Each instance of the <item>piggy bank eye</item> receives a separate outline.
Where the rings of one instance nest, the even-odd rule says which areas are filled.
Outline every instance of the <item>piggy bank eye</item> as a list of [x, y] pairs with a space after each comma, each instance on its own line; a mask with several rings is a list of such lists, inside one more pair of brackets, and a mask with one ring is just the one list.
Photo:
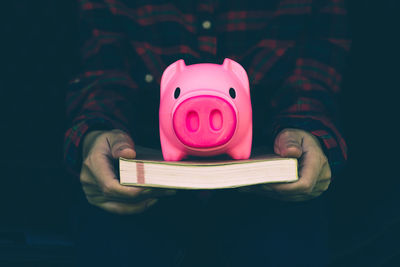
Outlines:
[[230, 88], [229, 90], [229, 94], [234, 100], [236, 96], [236, 92], [234, 88]]
[[174, 98], [177, 99], [179, 97], [180, 93], [180, 89], [181, 88], [177, 87], [174, 92]]

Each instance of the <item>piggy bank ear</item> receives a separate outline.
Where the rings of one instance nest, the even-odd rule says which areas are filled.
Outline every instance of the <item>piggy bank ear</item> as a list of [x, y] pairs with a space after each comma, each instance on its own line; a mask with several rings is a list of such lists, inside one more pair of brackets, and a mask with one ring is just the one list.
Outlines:
[[177, 61], [168, 66], [163, 73], [162, 77], [161, 78], [160, 86], [161, 94], [165, 91], [168, 84], [176, 74], [180, 73], [186, 67], [185, 63], [183, 59], [181, 59]]
[[233, 60], [226, 58], [225, 57], [223, 64], [223, 68], [234, 73], [235, 75], [239, 80], [243, 86], [246, 92], [249, 93], [249, 82], [247, 74], [245, 70], [240, 64]]

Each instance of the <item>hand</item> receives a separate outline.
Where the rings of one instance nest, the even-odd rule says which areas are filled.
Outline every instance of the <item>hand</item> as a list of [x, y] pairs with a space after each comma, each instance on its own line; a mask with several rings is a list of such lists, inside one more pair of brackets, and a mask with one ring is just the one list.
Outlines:
[[283, 129], [277, 136], [274, 143], [274, 152], [283, 157], [290, 157], [299, 158], [299, 180], [295, 182], [291, 183], [263, 184], [245, 187], [237, 189], [242, 192], [251, 192], [266, 195], [273, 198], [286, 201], [302, 201], [311, 199], [320, 195], [329, 188], [331, 180], [331, 170], [327, 158], [323, 152], [320, 144], [316, 137], [305, 131], [297, 129]]
[[138, 187], [131, 187], [120, 185], [113, 167], [113, 162], [120, 157], [129, 158], [131, 159], [136, 157], [136, 153], [134, 148], [134, 144], [130, 137], [124, 132], [119, 130], [114, 130], [110, 131], [94, 131], [87, 134], [83, 141], [83, 163], [80, 178], [81, 183], [88, 202], [110, 212], [120, 214], [128, 214], [141, 213], [157, 202], [158, 197], [175, 194], [175, 190], [158, 189]]

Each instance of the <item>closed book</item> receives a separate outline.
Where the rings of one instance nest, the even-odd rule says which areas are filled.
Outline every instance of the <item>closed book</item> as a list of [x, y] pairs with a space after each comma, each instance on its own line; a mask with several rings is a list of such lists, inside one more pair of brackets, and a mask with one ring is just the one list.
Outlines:
[[298, 180], [297, 159], [291, 158], [285, 158], [269, 153], [265, 153], [266, 149], [261, 148], [252, 152], [252, 156], [246, 160], [233, 160], [224, 155], [215, 157], [204, 158], [194, 157], [181, 161], [163, 161], [161, 151], [153, 149], [141, 147], [135, 147], [137, 157], [134, 159], [119, 158], [119, 162], [120, 184], [125, 185], [151, 187], [185, 189], [212, 189], [233, 188], [252, 185], [256, 184], [292, 182]]

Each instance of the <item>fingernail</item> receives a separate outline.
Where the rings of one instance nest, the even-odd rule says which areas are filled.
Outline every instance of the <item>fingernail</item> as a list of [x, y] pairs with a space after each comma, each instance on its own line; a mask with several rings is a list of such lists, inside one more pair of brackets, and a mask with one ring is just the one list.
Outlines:
[[158, 200], [159, 199], [155, 199], [151, 200], [146, 203], [146, 207], [149, 207], [155, 204]]
[[142, 190], [142, 193], [149, 193], [154, 190], [150, 188], [146, 188]]
[[249, 192], [250, 190], [250, 189], [245, 187], [242, 187], [238, 188], [239, 191], [244, 192]]
[[274, 191], [272, 187], [271, 189], [271, 187], [267, 185], [263, 185], [262, 188], [263, 190], [268, 191]]
[[119, 146], [117, 150], [121, 151], [128, 148], [129, 149], [131, 149], [131, 146], [127, 145], [121, 145], [120, 148]]
[[166, 193], [168, 195], [175, 195], [176, 194], [176, 190], [167, 190]]

